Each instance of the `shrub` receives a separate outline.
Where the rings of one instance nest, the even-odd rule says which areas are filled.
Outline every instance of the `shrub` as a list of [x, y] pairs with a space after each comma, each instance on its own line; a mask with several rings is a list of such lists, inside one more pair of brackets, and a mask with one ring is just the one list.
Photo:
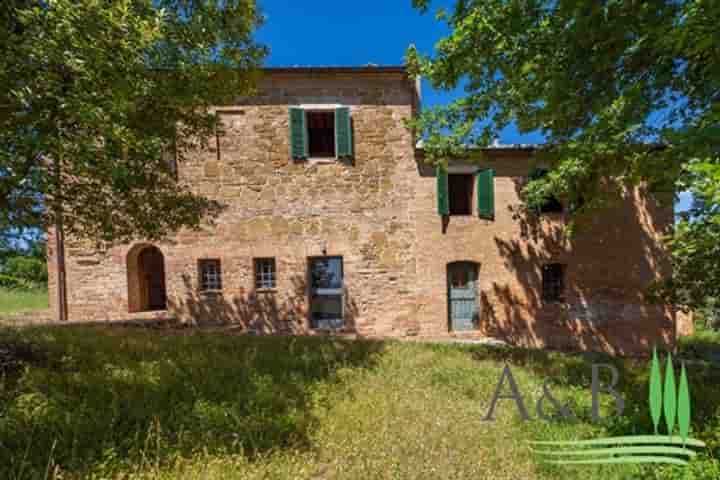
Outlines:
[[48, 279], [47, 264], [45, 260], [41, 258], [17, 255], [9, 258], [5, 261], [1, 272], [5, 276], [12, 277], [21, 281], [37, 285], [41, 285], [46, 284]]

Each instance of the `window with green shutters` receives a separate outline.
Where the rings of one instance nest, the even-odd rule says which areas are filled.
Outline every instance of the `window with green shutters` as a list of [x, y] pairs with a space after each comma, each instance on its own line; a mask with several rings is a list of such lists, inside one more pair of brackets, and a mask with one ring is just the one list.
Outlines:
[[301, 108], [292, 107], [289, 112], [290, 144], [291, 142], [291, 157], [294, 159], [308, 159], [308, 143], [305, 111]]
[[490, 169], [479, 170], [476, 174], [477, 184], [478, 217], [489, 219], [494, 219], [495, 210], [494, 199], [495, 195], [494, 188], [494, 171]]
[[351, 114], [349, 107], [306, 109], [299, 107], [291, 107], [289, 114], [291, 153], [292, 158], [303, 160], [310, 158], [345, 158], [353, 156], [353, 140]]
[[450, 212], [449, 199], [449, 186], [447, 169], [441, 165], [436, 166], [437, 194], [437, 204], [438, 214], [442, 216], [448, 216]]

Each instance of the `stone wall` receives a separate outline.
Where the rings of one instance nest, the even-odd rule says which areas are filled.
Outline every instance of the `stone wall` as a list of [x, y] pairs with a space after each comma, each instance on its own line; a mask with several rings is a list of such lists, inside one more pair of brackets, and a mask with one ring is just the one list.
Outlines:
[[[657, 242], [659, 233], [672, 223], [672, 207], [659, 208], [651, 197], [638, 191], [628, 194], [622, 204], [571, 241], [561, 236], [561, 215], [542, 218], [539, 222], [516, 216], [519, 189], [532, 164], [531, 150], [489, 150], [483, 163], [496, 171], [496, 217], [493, 222], [475, 217], [451, 217], [445, 227], [437, 214], [434, 171], [425, 166], [403, 121], [414, 113], [417, 99], [414, 84], [400, 73], [308, 74], [275, 73], [262, 79], [258, 96], [220, 109], [224, 130], [207, 148], [179, 160], [179, 178], [197, 192], [220, 201], [226, 208], [215, 224], [198, 231], [184, 231], [157, 245], [164, 255], [169, 312], [128, 313], [134, 255], [142, 241], [98, 252], [81, 242], [67, 241], [69, 312], [70, 320], [119, 320], [137, 317], [170, 315], [191, 323], [236, 323], [239, 328], [266, 333], [308, 333], [308, 257], [339, 254], [344, 260], [346, 330], [368, 336], [448, 337], [447, 263], [468, 259], [479, 264], [479, 330], [462, 336], [492, 335], [520, 345], [594, 349], [622, 352], [641, 350], [655, 342], [674, 342], [674, 312], [643, 304], [640, 292], [645, 284], [666, 269]], [[302, 104], [341, 104], [351, 108], [355, 153], [353, 161], [319, 163], [289, 159], [288, 107]], [[567, 302], [545, 306], [539, 298], [541, 263], [552, 260], [567, 264]], [[198, 259], [220, 258], [223, 272], [223, 293], [200, 293], [198, 286]], [[254, 290], [253, 258], [274, 257], [277, 263], [277, 288], [273, 293]], [[51, 304], [56, 308], [53, 246], [50, 242]]]
[[[415, 230], [408, 211], [414, 195], [415, 166], [413, 137], [403, 126], [403, 119], [411, 117], [416, 102], [414, 84], [400, 74], [308, 75], [277, 74], [263, 79], [258, 97], [219, 109], [224, 129], [217, 142], [210, 141], [208, 148], [179, 160], [179, 178], [199, 193], [218, 200], [227, 207], [215, 224], [197, 232], [185, 231], [158, 245], [164, 254], [170, 311], [183, 320], [202, 322], [236, 322], [249, 330], [297, 332], [308, 330], [307, 274], [308, 256], [343, 255], [347, 295], [345, 309], [348, 330], [368, 335], [398, 335], [393, 319], [401, 314], [410, 319], [414, 306]], [[68, 241], [69, 315], [71, 319], [110, 320], [128, 318], [128, 253], [134, 245], [120, 246], [102, 254]], [[351, 107], [355, 153], [353, 161], [330, 162], [294, 161], [289, 157], [288, 107], [301, 104], [339, 104]], [[198, 292], [197, 260], [201, 258], [221, 258], [223, 273], [223, 293], [205, 294]], [[253, 261], [257, 257], [276, 257], [279, 281], [275, 293], [253, 291]]]

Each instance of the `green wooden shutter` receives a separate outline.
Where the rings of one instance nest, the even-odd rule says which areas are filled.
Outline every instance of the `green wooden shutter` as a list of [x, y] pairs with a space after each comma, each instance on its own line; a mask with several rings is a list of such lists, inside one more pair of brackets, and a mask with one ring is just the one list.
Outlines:
[[291, 156], [294, 159], [306, 159], [308, 156], [308, 144], [306, 124], [305, 113], [302, 108], [291, 107], [289, 113], [290, 144]]
[[345, 157], [352, 157], [353, 153], [353, 147], [350, 111], [348, 107], [340, 107], [335, 110], [335, 126], [336, 154], [338, 158]]
[[485, 169], [476, 173], [477, 180], [477, 184], [478, 214], [481, 218], [494, 219], [495, 208], [494, 207], [494, 171], [491, 169]]
[[448, 174], [446, 168], [439, 164], [436, 168], [437, 190], [437, 202], [438, 214], [442, 216], [449, 216], [449, 197]]

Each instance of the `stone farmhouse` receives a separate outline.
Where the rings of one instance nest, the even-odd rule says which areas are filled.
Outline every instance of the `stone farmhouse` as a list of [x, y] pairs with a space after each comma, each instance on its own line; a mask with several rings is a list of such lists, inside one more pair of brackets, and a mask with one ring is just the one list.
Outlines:
[[[691, 327], [687, 318], [671, 307], [645, 304], [642, 293], [649, 281], [668, 273], [668, 263], [658, 240], [673, 223], [672, 203], [660, 205], [654, 193], [641, 189], [626, 192], [619, 206], [593, 220], [590, 225], [568, 240], [561, 231], [568, 208], [554, 198], [534, 217], [518, 215], [519, 193], [528, 176], [541, 173], [532, 146], [500, 146], [484, 149], [476, 159], [452, 159], [446, 172], [423, 161], [423, 151], [403, 121], [420, 111], [420, 88], [402, 67], [265, 68], [257, 96], [216, 108], [224, 127], [209, 147], [176, 162], [178, 178], [196, 192], [219, 201], [227, 207], [215, 224], [198, 231], [184, 231], [158, 244], [141, 241], [99, 252], [81, 242], [65, 241], [68, 319], [106, 321], [161, 317], [202, 324], [230, 323], [247, 332], [289, 334], [338, 333], [372, 337], [463, 338], [494, 337], [516, 345], [632, 353], [645, 351], [654, 344], [671, 344]], [[50, 241], [50, 305], [58, 312], [56, 246]]]

